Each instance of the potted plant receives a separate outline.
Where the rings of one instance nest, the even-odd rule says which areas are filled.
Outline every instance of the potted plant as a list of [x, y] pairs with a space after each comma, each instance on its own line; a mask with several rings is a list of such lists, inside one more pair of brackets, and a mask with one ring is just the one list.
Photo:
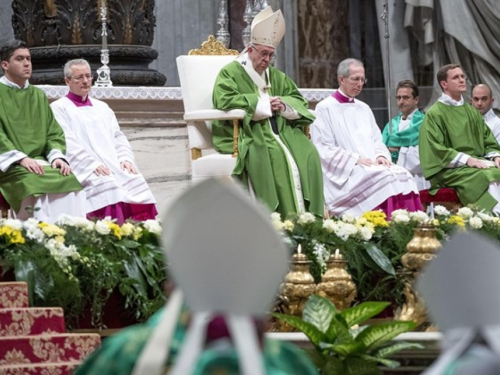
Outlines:
[[302, 332], [307, 336], [315, 348], [307, 352], [322, 374], [329, 375], [369, 375], [382, 373], [379, 365], [394, 368], [399, 366], [399, 362], [389, 358], [403, 349], [423, 348], [420, 344], [391, 340], [401, 333], [413, 330], [415, 326], [414, 322], [394, 321], [373, 325], [358, 326], [379, 313], [388, 306], [388, 302], [365, 302], [339, 312], [333, 303], [326, 298], [314, 294], [309, 299], [304, 309], [302, 318], [284, 314], [274, 313], [273, 316], [284, 321]]

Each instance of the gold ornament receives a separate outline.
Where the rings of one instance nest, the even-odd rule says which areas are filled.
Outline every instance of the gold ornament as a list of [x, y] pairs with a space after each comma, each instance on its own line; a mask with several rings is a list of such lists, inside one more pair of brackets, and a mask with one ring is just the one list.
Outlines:
[[[304, 306], [310, 296], [315, 292], [316, 286], [314, 279], [310, 272], [310, 266], [312, 263], [305, 254], [302, 254], [300, 244], [298, 250], [292, 257], [290, 270], [286, 276], [284, 281], [280, 286], [279, 293], [280, 305], [280, 309], [282, 313], [301, 317]], [[294, 329], [279, 320], [277, 329], [280, 331], [290, 331]]]
[[404, 292], [406, 301], [404, 305], [395, 313], [395, 320], [413, 321], [419, 326], [428, 328], [425, 330], [434, 330], [435, 327], [429, 326], [426, 312], [425, 303], [418, 293], [415, 289], [415, 283], [420, 273], [427, 263], [434, 259], [438, 251], [442, 246], [436, 236], [436, 228], [431, 222], [424, 222], [414, 229], [414, 237], [407, 245], [407, 251], [402, 258], [402, 262], [404, 269], [398, 276], [405, 278], [405, 287]]
[[348, 272], [346, 267], [347, 263], [337, 248], [335, 253], [331, 255], [327, 262], [327, 270], [323, 276], [321, 283], [318, 284], [316, 288], [316, 294], [324, 296], [334, 303], [338, 310], [342, 310], [350, 306], [356, 295], [357, 290], [351, 276]]

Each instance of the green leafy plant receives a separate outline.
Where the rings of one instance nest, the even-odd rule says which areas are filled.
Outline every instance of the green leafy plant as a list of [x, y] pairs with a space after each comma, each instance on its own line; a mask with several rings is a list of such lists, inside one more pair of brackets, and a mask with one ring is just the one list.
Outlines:
[[400, 350], [422, 348], [420, 344], [391, 340], [400, 334], [413, 330], [415, 326], [414, 322], [394, 321], [373, 325], [367, 325], [357, 328], [361, 324], [383, 311], [390, 304], [385, 302], [365, 302], [339, 312], [333, 303], [326, 298], [313, 294], [305, 305], [302, 318], [290, 315], [276, 313], [272, 315], [301, 331], [307, 336], [314, 347], [314, 349], [307, 352], [323, 375], [362, 375], [381, 374], [380, 365], [392, 368], [398, 367], [400, 363], [389, 358]]
[[28, 285], [30, 303], [36, 306], [59, 306], [65, 310], [66, 322], [70, 329], [76, 327], [79, 320], [90, 311], [90, 325], [95, 328], [106, 328], [103, 320], [106, 303], [113, 294], [122, 305], [114, 312], [138, 321], [144, 320], [153, 315], [166, 301], [163, 287], [167, 277], [162, 251], [159, 245], [158, 236], [161, 230], [160, 224], [152, 220], [142, 223], [128, 222], [120, 226], [109, 219], [99, 220], [95, 222], [77, 218], [65, 217], [53, 225], [32, 219], [22, 222], [18, 220], [0, 220], [0, 265], [4, 274], [10, 270], [18, 281], [26, 281]]

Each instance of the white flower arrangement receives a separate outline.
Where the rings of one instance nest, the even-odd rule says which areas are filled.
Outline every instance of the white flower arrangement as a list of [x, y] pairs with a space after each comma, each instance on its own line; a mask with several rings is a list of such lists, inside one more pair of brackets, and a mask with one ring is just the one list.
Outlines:
[[450, 215], [450, 211], [445, 208], [445, 207], [441, 205], [438, 205], [434, 207], [434, 213], [437, 215], [444, 216], [448, 216]]
[[468, 207], [462, 207], [457, 211], [457, 215], [463, 218], [463, 219], [467, 219], [471, 218], [474, 214], [473, 210]]
[[308, 224], [313, 223], [316, 221], [316, 217], [311, 213], [310, 212], [306, 212], [299, 215], [298, 222], [300, 224]]
[[469, 224], [471, 228], [478, 229], [482, 228], [483, 224], [483, 221], [478, 216], [474, 216], [469, 219]]

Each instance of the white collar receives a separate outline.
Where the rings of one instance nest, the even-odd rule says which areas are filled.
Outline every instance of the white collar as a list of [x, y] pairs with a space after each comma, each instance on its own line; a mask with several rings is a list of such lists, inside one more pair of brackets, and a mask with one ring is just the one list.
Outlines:
[[260, 90], [266, 94], [271, 86], [271, 84], [268, 78], [269, 76], [269, 68], [267, 69], [260, 76], [258, 73], [253, 67], [252, 61], [250, 59], [247, 52], [240, 54], [236, 59], [241, 65]]
[[441, 97], [437, 100], [440, 102], [447, 105], [454, 106], [460, 106], [464, 105], [464, 100], [462, 96], [460, 100], [461, 101], [457, 101], [452, 98], [448, 95], [444, 93], [442, 93]]
[[11, 81], [10, 81], [5, 75], [0, 78], [0, 82], [10, 87], [21, 89], [25, 89], [29, 87], [29, 81], [27, 80], [24, 85], [23, 87], [22, 87], [15, 83]]
[[490, 120], [496, 117], [497, 117], [493, 109], [494, 108], [490, 108], [490, 110], [483, 115], [483, 117], [485, 121]]
[[415, 110], [406, 117], [406, 119], [403, 119], [403, 115], [401, 113], [401, 120], [399, 121], [410, 121], [415, 113], [419, 110], [418, 109], [417, 107]]

